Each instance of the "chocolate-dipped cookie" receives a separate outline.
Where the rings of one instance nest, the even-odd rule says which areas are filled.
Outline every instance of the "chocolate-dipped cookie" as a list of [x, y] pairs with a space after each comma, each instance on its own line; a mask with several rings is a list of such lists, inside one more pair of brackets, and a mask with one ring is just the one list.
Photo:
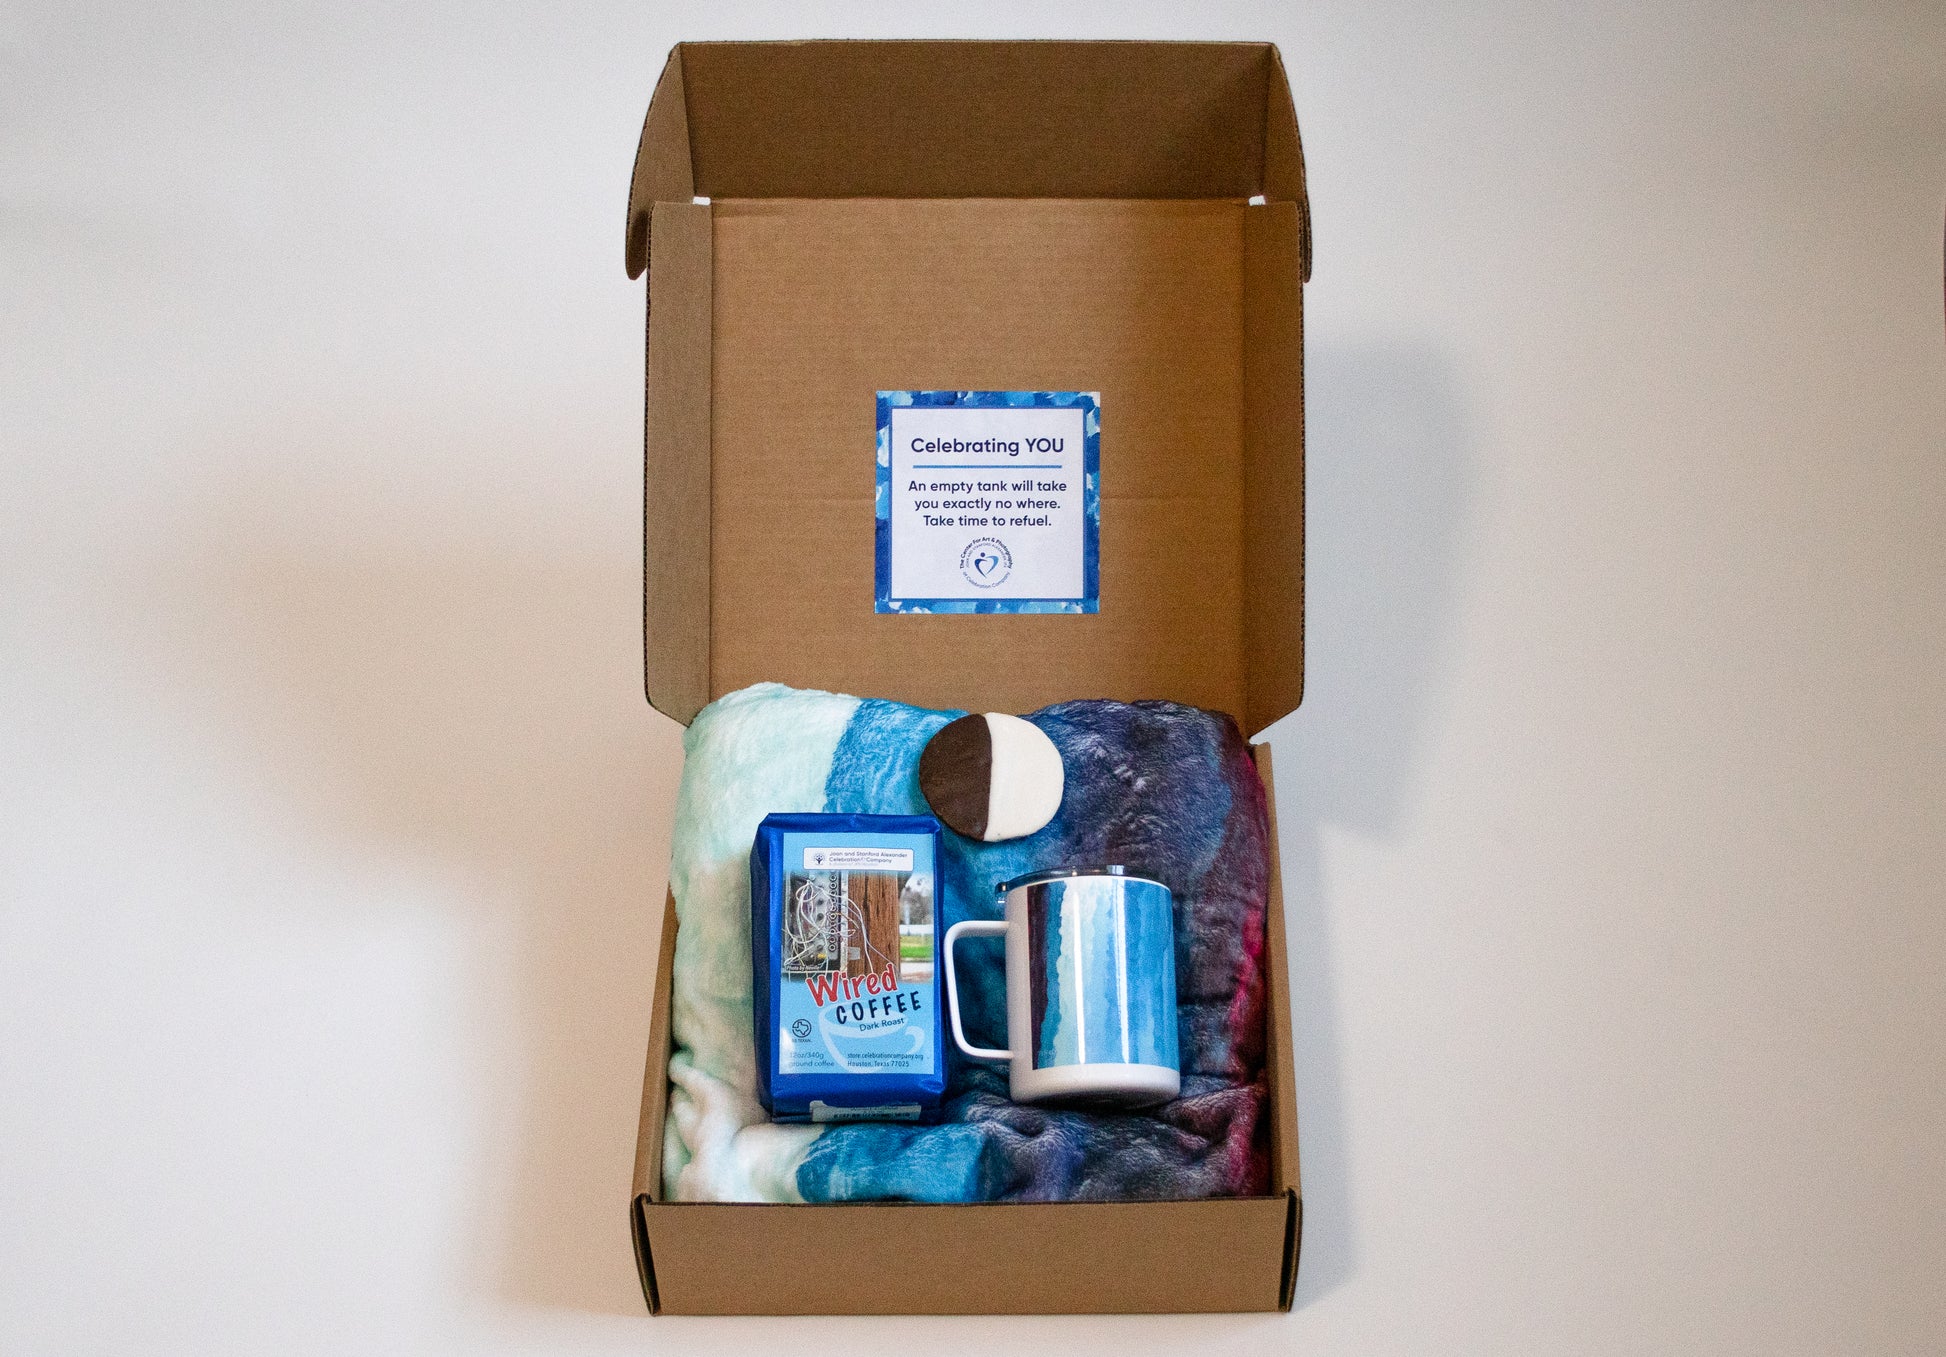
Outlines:
[[962, 716], [938, 730], [922, 751], [919, 766], [920, 788], [932, 810], [944, 824], [965, 837], [991, 842], [1026, 836], [1044, 827], [1058, 811], [1065, 784], [1060, 753], [1045, 733], [1027, 720], [1000, 712]]

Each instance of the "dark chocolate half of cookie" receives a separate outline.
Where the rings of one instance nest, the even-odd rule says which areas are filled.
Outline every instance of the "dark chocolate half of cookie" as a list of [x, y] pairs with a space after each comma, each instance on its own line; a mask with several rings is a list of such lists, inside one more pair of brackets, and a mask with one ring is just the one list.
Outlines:
[[983, 839], [987, 826], [991, 792], [993, 743], [989, 725], [983, 714], [971, 714], [953, 720], [938, 731], [925, 746], [920, 757], [918, 774], [921, 791], [934, 813], [947, 826], [967, 838]]

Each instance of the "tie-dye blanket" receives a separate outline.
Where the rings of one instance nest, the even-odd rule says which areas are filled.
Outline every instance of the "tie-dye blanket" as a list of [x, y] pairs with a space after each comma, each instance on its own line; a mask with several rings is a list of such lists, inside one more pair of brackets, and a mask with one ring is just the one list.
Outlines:
[[[747, 860], [756, 825], [772, 810], [924, 814], [915, 770], [922, 747], [936, 729], [959, 714], [765, 684], [727, 695], [701, 712], [687, 731], [670, 875], [679, 921], [673, 976], [671, 1087], [663, 1160], [669, 1200], [824, 1201], [901, 1199], [936, 1202], [1201, 1198], [1262, 1193], [1266, 1182], [1263, 937], [1268, 865], [1264, 796], [1245, 743], [1229, 717], [1167, 702], [1070, 701], [1029, 715], [1062, 752], [1068, 784], [1059, 815], [1034, 836], [990, 845], [945, 834], [943, 927], [966, 917], [996, 918], [995, 883], [1048, 865], [1119, 862], [1162, 880], [1175, 892], [1182, 1097], [1141, 1114], [1068, 1111], [1009, 1102], [1005, 1068], [963, 1059], [949, 1047], [949, 1099], [942, 1124], [771, 1125], [755, 1097]], [[969, 1042], [1004, 1047], [1004, 975], [998, 948], [968, 948], [958, 963]]]

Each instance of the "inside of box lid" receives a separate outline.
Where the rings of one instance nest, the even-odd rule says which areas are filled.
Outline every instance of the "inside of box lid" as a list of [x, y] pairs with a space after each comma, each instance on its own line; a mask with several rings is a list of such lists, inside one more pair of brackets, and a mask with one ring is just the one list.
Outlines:
[[[944, 707], [1023, 711], [1071, 697], [1167, 698], [1232, 713], [1252, 731], [1294, 707], [1301, 687], [1301, 431], [1296, 224], [1291, 210], [1226, 201], [735, 200], [658, 216], [657, 306], [682, 274], [709, 291], [706, 304], [678, 297], [651, 323], [651, 482], [690, 483], [690, 519], [707, 514], [707, 540], [680, 554], [665, 545], [684, 514], [650, 505], [650, 697], [681, 720], [703, 701], [763, 679]], [[966, 390], [1056, 389], [1100, 392], [1100, 611], [1092, 615], [909, 616], [874, 612], [875, 392], [927, 388]], [[695, 365], [700, 344], [708, 413], [657, 410], [657, 358]], [[708, 266], [675, 258], [663, 277], [663, 250], [709, 250]], [[694, 311], [685, 340], [656, 335]], [[671, 446], [690, 418], [692, 451]], [[708, 460], [702, 477], [683, 458]]]
[[707, 197], [1265, 198], [1298, 206], [1300, 275], [1309, 274], [1309, 232], [1302, 157], [1292, 101], [1277, 49], [1264, 43], [1000, 41], [821, 41], [754, 43], [685, 43], [672, 50], [645, 122], [631, 187], [627, 265], [632, 278], [646, 267], [653, 205]]
[[1260, 186], [1268, 63], [1262, 45], [1217, 43], [853, 42], [816, 44], [686, 43], [683, 56], [696, 193], [727, 197], [1248, 197]]

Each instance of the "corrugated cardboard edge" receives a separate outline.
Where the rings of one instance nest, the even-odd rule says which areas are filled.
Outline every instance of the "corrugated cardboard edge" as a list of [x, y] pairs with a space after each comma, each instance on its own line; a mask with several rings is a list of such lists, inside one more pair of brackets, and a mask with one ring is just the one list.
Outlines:
[[676, 910], [672, 891], [666, 894], [655, 971], [650, 1032], [645, 1069], [630, 1213], [631, 1230], [644, 1298], [651, 1314], [660, 1314], [661, 1306], [646, 1218], [647, 1205], [660, 1197], [670, 1054], [671, 973], [677, 927]]
[[689, 202], [695, 195], [681, 44], [671, 49], [653, 93], [641, 133], [631, 183], [625, 238], [627, 276], [638, 277], [649, 266], [652, 208], [656, 202]]
[[1273, 43], [1267, 48], [1271, 74], [1267, 82], [1267, 104], [1264, 128], [1263, 193], [1267, 202], [1288, 202], [1296, 205], [1298, 230], [1297, 249], [1300, 281], [1309, 282], [1312, 272], [1312, 227], [1301, 138], [1289, 83], [1279, 49]]
[[[649, 268], [652, 236], [657, 267], [650, 271], [645, 424], [643, 676], [650, 703], [679, 722], [688, 722], [711, 697], [711, 251], [709, 206], [692, 202], [697, 178], [684, 44], [671, 49], [645, 118], [630, 188], [626, 258], [631, 278]], [[1302, 147], [1286, 71], [1275, 44], [1138, 44], [1049, 42], [1032, 46], [1046, 53], [1109, 55], [1138, 46], [1225, 49], [1257, 53], [1264, 78], [1256, 177], [1266, 202], [1246, 217], [1246, 370], [1244, 711], [1245, 728], [1261, 729], [1300, 704], [1303, 678], [1303, 498], [1302, 285], [1311, 273], [1312, 234]], [[930, 43], [813, 42], [753, 45], [794, 59], [826, 49], [854, 59], [872, 50], [969, 54], [1009, 46], [986, 42]]]
[[713, 252], [713, 212], [707, 204], [656, 201], [652, 208], [655, 266], [650, 272], [646, 351], [646, 392], [644, 440], [644, 681], [649, 702], [658, 710], [685, 724], [710, 700]]
[[660, 1314], [889, 1314], [1274, 1313], [1279, 1309], [1278, 1264], [1289, 1217], [1288, 1197], [1159, 1202], [1048, 1202], [997, 1204], [856, 1203], [784, 1206], [743, 1203], [662, 1203], [648, 1206], [656, 1238]]
[[[626, 260], [631, 278], [647, 269], [653, 235], [658, 268], [649, 288], [645, 517], [645, 676], [652, 705], [685, 723], [707, 701], [709, 688], [709, 396], [711, 232], [709, 207], [692, 203], [695, 182], [681, 46], [671, 51], [645, 121], [630, 195]], [[1294, 257], [1298, 284], [1311, 277], [1312, 241], [1302, 153], [1287, 79], [1278, 49], [1264, 44], [1271, 74], [1264, 97], [1262, 190], [1269, 211], [1251, 225], [1245, 254], [1254, 254], [1262, 277], [1280, 285], [1261, 290], [1246, 323], [1293, 339], [1272, 345], [1248, 389], [1290, 399], [1284, 407], [1249, 412], [1266, 429], [1295, 430], [1297, 459], [1283, 468], [1296, 494], [1273, 492], [1274, 517], [1302, 522], [1302, 329], [1300, 287], [1281, 286], [1279, 256]], [[1272, 804], [1272, 870], [1265, 961], [1270, 979], [1266, 1057], [1272, 1088], [1272, 1171], [1285, 1203], [1283, 1264], [1278, 1290], [1279, 1309], [1291, 1306], [1302, 1228], [1288, 986], [1269, 750], [1258, 749], [1258, 766]], [[663, 1310], [647, 1214], [659, 1195], [669, 1052], [669, 975], [675, 928], [673, 905], [668, 905], [658, 963], [630, 1222], [646, 1301], [653, 1314]], [[1259, 670], [1267, 685], [1249, 684], [1248, 725], [1257, 729], [1296, 705], [1302, 681], [1301, 660], [1289, 706], [1272, 712], [1285, 681]], [[1302, 627], [1302, 536], [1291, 538], [1297, 566], [1276, 582], [1275, 595], [1292, 591]], [[660, 667], [650, 641], [671, 642]], [[1253, 535], [1267, 526], [1255, 517], [1245, 525]], [[1056, 1203], [1053, 1218], [1080, 1207]], [[702, 415], [683, 426], [681, 410]], [[1011, 1212], [1011, 1207], [947, 1208]]]
[[1261, 742], [1252, 747], [1259, 777], [1265, 789], [1269, 856], [1264, 963], [1267, 987], [1265, 1066], [1269, 1075], [1272, 1118], [1270, 1146], [1271, 1185], [1286, 1194], [1289, 1210], [1279, 1295], [1280, 1310], [1291, 1309], [1301, 1245], [1302, 1199], [1287, 945], [1285, 931], [1279, 838], [1271, 747]]
[[1243, 429], [1244, 435], [1242, 505], [1245, 729], [1262, 730], [1300, 705], [1304, 679], [1304, 448], [1302, 291], [1300, 253], [1304, 231], [1301, 215], [1294, 203], [1272, 201], [1243, 213]]
[[[1262, 141], [1256, 157], [1258, 189], [1269, 202], [1287, 201], [1297, 204], [1300, 227], [1299, 261], [1303, 281], [1311, 277], [1312, 235], [1302, 147], [1288, 77], [1277, 46], [1267, 43], [1194, 43], [1034, 41], [1028, 43], [981, 40], [930, 41], [828, 40], [733, 44], [679, 44], [672, 48], [656, 87], [638, 144], [625, 233], [628, 277], [638, 277], [650, 262], [651, 205], [659, 201], [690, 201], [696, 194], [695, 153], [684, 52], [693, 46], [703, 53], [718, 48], [769, 50], [783, 56], [830, 49], [848, 57], [889, 52], [905, 55], [929, 50], [946, 54], [1023, 46], [1059, 55], [1059, 60], [1071, 63], [1086, 54], [1090, 64], [1114, 58], [1118, 48], [1234, 49], [1260, 55], [1265, 67], [1265, 97], [1261, 125]], [[974, 196], [996, 196], [990, 186]], [[739, 196], [726, 188], [724, 196]]]
[[[1265, 1062], [1270, 1106], [1270, 1187], [1284, 1200], [1283, 1244], [1274, 1304], [1283, 1312], [1291, 1308], [1301, 1245], [1302, 1207], [1288, 969], [1271, 749], [1259, 743], [1252, 751], [1266, 794], [1269, 863], [1264, 961], [1267, 985]], [[645, 1301], [651, 1314], [662, 1314], [665, 1306], [655, 1266], [648, 1216], [652, 1205], [659, 1202], [668, 1087], [671, 973], [677, 922], [672, 893], [665, 898], [635, 1166], [630, 1226]], [[738, 1207], [734, 1210], [855, 1211], [874, 1208], [899, 1209], [900, 1204], [859, 1204], [831, 1207]], [[968, 1207], [927, 1208], [937, 1210], [1037, 1210], [1032, 1206]], [[1057, 1213], [1039, 1220], [1061, 1220], [1061, 1208], [1080, 1204], [1043, 1204]], [[681, 1204], [668, 1204], [655, 1210], [685, 1209]], [[711, 1210], [710, 1204], [694, 1204], [697, 1211]], [[1100, 1204], [1110, 1210], [1120, 1204]]]

